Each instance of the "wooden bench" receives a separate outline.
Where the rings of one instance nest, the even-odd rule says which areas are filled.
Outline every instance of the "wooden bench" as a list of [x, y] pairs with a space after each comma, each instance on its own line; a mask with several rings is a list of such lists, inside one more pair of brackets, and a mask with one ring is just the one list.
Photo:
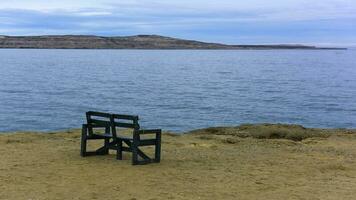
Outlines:
[[[81, 147], [81, 156], [101, 155], [105, 155], [109, 153], [109, 149], [116, 150], [116, 156], [118, 160], [122, 160], [122, 152], [132, 152], [132, 165], [160, 162], [161, 152], [161, 129], [141, 130], [138, 121], [139, 120], [138, 116], [129, 115], [114, 114], [90, 111], [86, 113], [87, 120], [87, 124], [83, 124], [82, 130]], [[91, 152], [86, 152], [87, 140], [104, 140], [103, 146], [96, 150]], [[155, 146], [154, 158], [150, 157], [139, 148], [143, 146]], [[119, 133], [120, 128], [131, 129], [132, 136], [126, 137]], [[143, 135], [148, 135], [146, 134], [154, 135], [154, 138], [144, 139], [140, 137]], [[96, 133], [93, 129], [103, 129], [103, 133]]]
[[[81, 149], [80, 154], [82, 157], [96, 155], [105, 155], [109, 153], [108, 146], [112, 137], [111, 131], [112, 125], [112, 115], [108, 113], [96, 112], [90, 111], [86, 113], [86, 117], [87, 123], [82, 125], [81, 145]], [[87, 141], [89, 140], [104, 140], [104, 145], [95, 151], [87, 152]], [[103, 129], [104, 133], [99, 133], [99, 131], [103, 131], [100, 129]]]

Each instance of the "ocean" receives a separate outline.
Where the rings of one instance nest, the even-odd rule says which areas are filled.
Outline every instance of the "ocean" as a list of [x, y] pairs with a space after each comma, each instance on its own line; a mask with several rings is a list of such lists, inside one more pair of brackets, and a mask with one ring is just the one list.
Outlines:
[[356, 50], [198, 50], [68, 50], [24, 49], [0, 49], [0, 131], [52, 131], [80, 127], [85, 121], [85, 112], [90, 110], [139, 115], [142, 128], [161, 128], [167, 131], [182, 132], [200, 128], [215, 126], [235, 126], [245, 123], [283, 123], [300, 124], [306, 127], [339, 128], [356, 128]]

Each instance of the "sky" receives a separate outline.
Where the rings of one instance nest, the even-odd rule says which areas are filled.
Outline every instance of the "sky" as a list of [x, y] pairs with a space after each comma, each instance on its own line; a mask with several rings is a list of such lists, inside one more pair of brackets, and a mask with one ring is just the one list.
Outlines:
[[356, 0], [250, 0], [246, 1], [228, 0], [100, 0], [0, 0], [0, 35], [50, 35], [77, 34], [111, 36], [121, 36], [143, 34], [152, 34], [205, 41], [232, 44], [312, 44], [322, 46], [356, 46]]

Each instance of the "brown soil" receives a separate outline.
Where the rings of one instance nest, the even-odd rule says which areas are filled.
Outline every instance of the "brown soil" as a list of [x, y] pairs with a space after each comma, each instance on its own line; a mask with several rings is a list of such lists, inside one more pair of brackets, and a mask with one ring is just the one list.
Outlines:
[[[80, 130], [75, 130], [50, 134], [32, 133], [13, 133], [0, 135], [0, 200], [30, 199], [34, 200], [61, 199], [197, 199], [354, 199], [356, 195], [356, 135], [354, 130], [319, 130], [319, 135], [314, 128], [310, 137], [303, 137], [302, 140], [284, 139], [278, 136], [279, 139], [260, 139], [265, 137], [253, 137], [256, 128], [247, 127], [198, 129], [192, 133], [178, 136], [164, 133], [162, 147], [162, 163], [139, 166], [132, 166], [130, 160], [130, 154], [126, 153], [123, 161], [116, 160], [113, 152], [108, 156], [79, 157]], [[285, 136], [290, 132], [279, 135]]]

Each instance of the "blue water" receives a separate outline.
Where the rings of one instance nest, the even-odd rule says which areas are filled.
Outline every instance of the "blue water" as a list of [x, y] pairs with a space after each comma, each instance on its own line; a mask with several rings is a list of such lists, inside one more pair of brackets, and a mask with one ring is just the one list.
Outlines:
[[345, 51], [275, 50], [271, 51], [195, 50], [47, 50], [28, 50], [2, 49], [0, 53], [0, 131], [38, 130], [45, 131], [80, 127], [84, 120], [84, 113], [89, 110], [107, 111], [115, 113], [136, 114], [140, 116], [143, 127], [156, 128], [179, 132], [203, 127], [227, 125], [238, 125], [242, 123], [292, 123], [301, 124], [307, 127], [333, 127], [356, 128], [356, 50]]

